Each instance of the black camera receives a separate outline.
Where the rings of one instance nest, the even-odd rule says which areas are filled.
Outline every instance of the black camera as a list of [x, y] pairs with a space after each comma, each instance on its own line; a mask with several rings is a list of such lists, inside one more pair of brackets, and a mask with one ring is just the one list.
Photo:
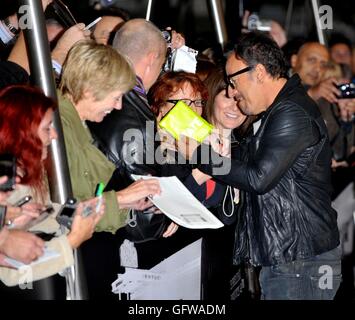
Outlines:
[[77, 207], [77, 203], [76, 199], [73, 199], [69, 198], [60, 210], [56, 218], [56, 219], [59, 224], [64, 226], [70, 229], [73, 221], [74, 213]]
[[7, 192], [5, 191], [10, 191], [14, 190], [16, 181], [16, 158], [12, 155], [8, 154], [4, 154], [0, 156], [0, 177], [4, 176], [8, 176], [8, 180], [4, 183], [0, 185], [0, 191]]
[[353, 83], [345, 83], [336, 86], [341, 93], [339, 97], [337, 98], [342, 99], [351, 99], [355, 98], [355, 84]]
[[163, 72], [167, 72], [172, 71], [173, 66], [172, 65], [172, 50], [171, 48], [172, 34], [171, 30], [162, 30], [161, 32], [167, 44], [167, 48], [166, 59], [164, 65], [162, 69]]

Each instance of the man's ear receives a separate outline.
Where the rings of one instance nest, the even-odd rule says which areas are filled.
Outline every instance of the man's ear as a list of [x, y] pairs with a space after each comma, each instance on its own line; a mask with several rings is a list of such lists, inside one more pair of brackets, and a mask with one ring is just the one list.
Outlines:
[[267, 74], [265, 67], [261, 64], [260, 63], [256, 65], [255, 70], [256, 79], [258, 83], [263, 83], [265, 78]]
[[297, 64], [298, 58], [297, 54], [294, 54], [292, 55], [290, 61], [291, 59], [291, 66], [293, 70]]
[[152, 67], [157, 58], [157, 56], [156, 52], [152, 51], [153, 52], [148, 53], [147, 58], [147, 65], [151, 67]]

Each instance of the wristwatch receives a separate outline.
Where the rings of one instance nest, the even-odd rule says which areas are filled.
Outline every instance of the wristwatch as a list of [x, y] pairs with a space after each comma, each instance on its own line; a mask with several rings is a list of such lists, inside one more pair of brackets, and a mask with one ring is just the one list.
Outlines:
[[18, 35], [20, 32], [20, 30], [14, 27], [11, 23], [9, 19], [10, 18], [5, 18], [3, 21], [3, 22], [8, 29], [9, 29], [9, 31], [15, 35]]

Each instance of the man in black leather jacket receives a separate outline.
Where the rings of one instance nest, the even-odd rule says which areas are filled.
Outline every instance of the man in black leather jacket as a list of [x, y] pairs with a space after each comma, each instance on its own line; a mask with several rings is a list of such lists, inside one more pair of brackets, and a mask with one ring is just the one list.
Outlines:
[[[238, 100], [241, 110], [247, 115], [259, 115], [259, 119], [254, 125], [254, 134], [250, 136], [241, 148], [238, 155], [232, 156], [230, 173], [226, 175], [217, 175], [216, 170], [221, 164], [211, 161], [218, 158], [209, 145], [201, 145], [197, 150], [197, 168], [223, 182], [246, 191], [245, 209], [237, 224], [236, 231], [234, 262], [248, 261], [257, 266], [262, 266], [259, 279], [263, 298], [268, 299], [333, 299], [339, 286], [341, 277], [341, 255], [337, 225], [337, 213], [331, 208], [330, 189], [330, 174], [331, 152], [325, 125], [317, 106], [307, 94], [301, 83], [298, 74], [287, 80], [284, 59], [281, 51], [276, 44], [266, 36], [258, 33], [249, 33], [241, 38], [233, 53], [228, 59], [226, 67], [228, 86], [228, 94]], [[208, 164], [202, 164], [201, 154], [207, 151], [202, 149], [209, 149], [211, 159]]]

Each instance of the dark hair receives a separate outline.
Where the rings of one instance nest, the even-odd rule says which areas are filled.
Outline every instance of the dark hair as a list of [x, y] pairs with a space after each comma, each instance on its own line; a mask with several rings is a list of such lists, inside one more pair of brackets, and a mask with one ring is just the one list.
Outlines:
[[328, 43], [328, 45], [329, 49], [338, 44], [345, 44], [349, 49], [351, 53], [352, 50], [352, 45], [350, 40], [343, 35], [341, 34], [333, 34], [330, 39]]
[[282, 50], [278, 47], [277, 43], [268, 36], [260, 32], [250, 32], [246, 34], [241, 36], [235, 47], [234, 51], [237, 58], [242, 60], [249, 66], [254, 67], [258, 64], [262, 64], [265, 68], [268, 73], [274, 78], [287, 78], [287, 69], [285, 59]]
[[[202, 116], [209, 122], [213, 124], [215, 119], [214, 118], [214, 104], [216, 96], [223, 90], [226, 90], [225, 73], [224, 68], [220, 67], [212, 71], [209, 75], [204, 82], [208, 90], [208, 95], [209, 95], [207, 103], [205, 108], [204, 108]], [[257, 116], [251, 116], [249, 115], [241, 125], [233, 130], [236, 139], [238, 140], [247, 135], [251, 127], [251, 125], [255, 120]]]
[[24, 174], [20, 183], [28, 185], [33, 188], [40, 194], [45, 188], [43, 173], [42, 150], [42, 143], [37, 132], [39, 126], [46, 112], [50, 109], [54, 110], [56, 106], [55, 102], [51, 99], [45, 96], [41, 90], [29, 86], [16, 85], [7, 87], [0, 92], [0, 153], [9, 153], [14, 155], [17, 159], [17, 164]]
[[225, 73], [223, 68], [218, 68], [211, 72], [205, 80], [204, 83], [206, 86], [208, 90], [208, 95], [209, 97], [206, 106], [203, 111], [203, 116], [207, 121], [212, 122], [213, 122], [213, 118], [214, 102], [215, 98], [222, 90], [226, 90], [227, 86], [225, 80]]
[[196, 74], [186, 72], [182, 71], [176, 72], [168, 72], [162, 75], [154, 84], [149, 91], [148, 96], [151, 107], [154, 114], [158, 115], [161, 107], [165, 105], [167, 100], [169, 96], [176, 92], [180, 89], [186, 84], [190, 84], [194, 91], [200, 93], [203, 100], [207, 100], [208, 96], [208, 91], [204, 84], [199, 78]]
[[93, 10], [89, 13], [91, 13], [90, 22], [95, 18], [106, 16], [120, 17], [121, 18], [126, 22], [129, 20], [130, 20], [130, 13], [127, 11], [121, 8], [115, 7], [110, 7], [106, 8], [103, 8], [99, 10]]

